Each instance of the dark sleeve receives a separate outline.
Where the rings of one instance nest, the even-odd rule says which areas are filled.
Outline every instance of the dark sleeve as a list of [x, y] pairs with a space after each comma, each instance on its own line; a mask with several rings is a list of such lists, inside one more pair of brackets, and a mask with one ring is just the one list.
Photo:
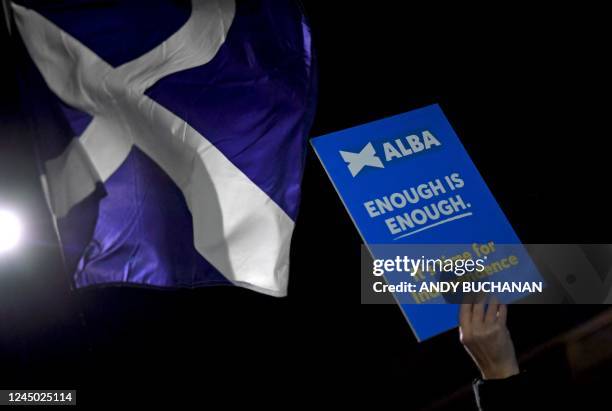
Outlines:
[[518, 374], [504, 379], [492, 380], [484, 380], [478, 379], [473, 384], [473, 388], [477, 405], [479, 411], [500, 411], [529, 409], [530, 404], [529, 399], [531, 397], [529, 393], [530, 388], [529, 377], [524, 371]]

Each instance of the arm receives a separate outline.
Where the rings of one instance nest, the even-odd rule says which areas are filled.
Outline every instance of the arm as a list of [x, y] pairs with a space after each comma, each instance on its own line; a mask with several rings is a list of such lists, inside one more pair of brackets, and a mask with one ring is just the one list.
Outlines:
[[507, 305], [499, 305], [496, 301], [492, 301], [486, 310], [484, 304], [462, 304], [460, 310], [460, 340], [480, 371], [483, 380], [502, 379], [518, 374], [519, 370], [513, 343], [506, 325], [507, 311]]
[[482, 379], [475, 382], [473, 387], [478, 407], [481, 411], [491, 411], [517, 409], [523, 408], [524, 395], [526, 391], [526, 381], [524, 375], [519, 373], [519, 369], [514, 347], [510, 334], [506, 326], [507, 307], [492, 301], [485, 310], [485, 304], [462, 304], [460, 310], [460, 340], [478, 368]]

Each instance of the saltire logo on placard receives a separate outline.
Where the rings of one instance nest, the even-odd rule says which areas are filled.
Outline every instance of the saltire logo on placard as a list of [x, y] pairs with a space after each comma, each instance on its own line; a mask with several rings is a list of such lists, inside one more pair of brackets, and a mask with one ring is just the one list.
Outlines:
[[[405, 137], [382, 143], [382, 149], [385, 162], [410, 156], [435, 147], [442, 146], [441, 142], [427, 129], [421, 133], [409, 135]], [[361, 151], [357, 153], [346, 151], [339, 151], [342, 158], [346, 163], [351, 174], [354, 177], [366, 166], [377, 168], [385, 168], [384, 163], [377, 154], [372, 142], [368, 142]]]

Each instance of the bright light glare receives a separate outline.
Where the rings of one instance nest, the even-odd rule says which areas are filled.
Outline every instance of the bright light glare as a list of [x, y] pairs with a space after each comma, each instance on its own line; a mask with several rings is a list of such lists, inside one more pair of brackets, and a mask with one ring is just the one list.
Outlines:
[[20, 242], [22, 231], [22, 227], [21, 223], [16, 215], [6, 210], [0, 210], [0, 253], [14, 248]]

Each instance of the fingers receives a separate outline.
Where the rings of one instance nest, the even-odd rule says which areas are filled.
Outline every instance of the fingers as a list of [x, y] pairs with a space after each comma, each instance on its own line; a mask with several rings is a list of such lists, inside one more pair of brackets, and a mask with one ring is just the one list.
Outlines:
[[475, 325], [480, 325], [484, 320], [484, 311], [485, 307], [484, 303], [476, 303], [473, 308], [472, 319], [472, 324]]
[[494, 324], [497, 320], [498, 316], [498, 310], [500, 306], [499, 302], [498, 301], [494, 296], [489, 303], [486, 312], [484, 322], [489, 325], [490, 325]]
[[497, 323], [503, 326], [506, 324], [507, 314], [507, 306], [504, 304], [500, 304], [496, 298], [492, 298], [486, 307], [484, 303], [475, 303], [461, 304], [459, 312], [459, 325], [464, 333], [468, 333], [477, 330], [483, 330]]
[[473, 304], [461, 304], [460, 306], [459, 319], [459, 323], [461, 327], [465, 329], [469, 327], [471, 322]]
[[468, 344], [469, 340], [471, 339], [472, 329], [472, 324], [471, 326], [472, 318], [473, 304], [468, 303], [460, 304], [459, 319], [459, 334], [460, 340], [464, 345]]
[[506, 324], [507, 316], [507, 307], [505, 304], [501, 304], [499, 307], [498, 312], [498, 317], [497, 321], [502, 325], [504, 325]]

